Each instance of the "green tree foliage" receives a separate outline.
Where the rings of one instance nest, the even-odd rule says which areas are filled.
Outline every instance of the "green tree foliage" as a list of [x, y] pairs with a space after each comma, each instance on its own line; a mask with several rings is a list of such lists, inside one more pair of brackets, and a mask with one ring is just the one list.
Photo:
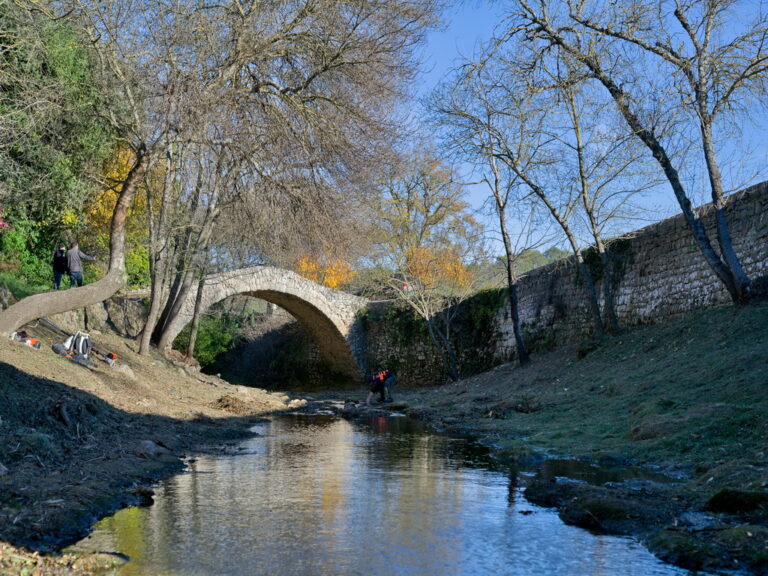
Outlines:
[[[535, 249], [528, 249], [521, 252], [516, 259], [516, 265], [519, 274], [523, 274], [529, 271], [543, 266], [552, 262], [566, 258], [572, 254], [568, 251], [553, 246], [543, 252], [543, 253]], [[499, 262], [504, 263], [504, 256], [498, 258]]]
[[[195, 359], [204, 367], [213, 363], [216, 358], [228, 350], [240, 328], [237, 319], [227, 315], [208, 315], [202, 317], [199, 325], [195, 348]], [[174, 342], [173, 348], [180, 351], [186, 351], [188, 347], [191, 329], [189, 324], [179, 335]]]
[[72, 229], [73, 214], [78, 212], [96, 187], [88, 174], [98, 170], [113, 145], [113, 137], [96, 113], [103, 96], [91, 73], [90, 57], [86, 45], [65, 21], [49, 21], [37, 13], [24, 10], [11, 3], [0, 3], [0, 127], [3, 137], [0, 147], [0, 204], [4, 219], [15, 228], [0, 235], [0, 267], [19, 275], [30, 284], [50, 283], [50, 259], [56, 243], [78, 232]]

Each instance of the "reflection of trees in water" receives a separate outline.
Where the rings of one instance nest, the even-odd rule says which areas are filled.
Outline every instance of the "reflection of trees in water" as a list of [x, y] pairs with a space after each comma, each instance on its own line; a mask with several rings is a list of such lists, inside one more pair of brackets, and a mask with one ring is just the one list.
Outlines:
[[130, 554], [135, 561], [125, 569], [125, 574], [186, 573], [246, 574], [438, 574], [508, 573], [504, 570], [524, 562], [532, 574], [588, 574], [592, 576], [622, 573], [616, 567], [631, 566], [633, 574], [669, 574], [663, 571], [643, 570], [652, 557], [638, 558], [636, 552], [612, 541], [598, 540], [584, 531], [562, 525], [554, 512], [538, 509], [532, 514], [517, 514], [517, 470], [496, 475], [481, 464], [487, 456], [483, 449], [466, 441], [428, 434], [421, 425], [404, 419], [375, 417], [374, 421], [353, 423], [333, 418], [281, 417], [257, 430], [264, 435], [242, 444], [240, 454], [201, 458], [190, 466], [191, 472], [174, 478], [159, 489], [154, 507], [122, 512], [104, 523], [109, 535], [97, 549], [111, 549]]

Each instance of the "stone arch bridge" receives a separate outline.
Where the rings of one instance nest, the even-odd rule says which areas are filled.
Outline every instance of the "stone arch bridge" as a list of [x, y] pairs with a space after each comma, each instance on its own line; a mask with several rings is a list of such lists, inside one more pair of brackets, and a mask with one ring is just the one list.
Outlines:
[[[201, 312], [205, 312], [212, 305], [233, 295], [246, 295], [256, 297], [279, 306], [291, 314], [312, 336], [323, 358], [334, 372], [346, 377], [359, 379], [364, 368], [364, 337], [359, 326], [358, 313], [370, 304], [367, 299], [325, 287], [288, 270], [266, 266], [256, 266], [243, 269], [210, 275], [205, 278], [201, 303]], [[184, 302], [180, 313], [168, 326], [171, 343], [192, 318], [195, 304], [195, 295], [192, 291]]]

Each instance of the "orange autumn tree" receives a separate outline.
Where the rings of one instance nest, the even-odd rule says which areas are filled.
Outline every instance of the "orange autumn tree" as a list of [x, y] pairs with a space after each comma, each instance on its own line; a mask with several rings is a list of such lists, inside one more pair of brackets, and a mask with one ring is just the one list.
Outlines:
[[[87, 240], [80, 243], [97, 255], [109, 253], [110, 231], [112, 215], [124, 181], [129, 171], [135, 162], [135, 154], [125, 145], [118, 147], [106, 164], [103, 175], [104, 186], [102, 191], [95, 196], [85, 211], [82, 234]], [[144, 192], [135, 195], [126, 223], [126, 269], [128, 280], [127, 284], [130, 289], [149, 286], [149, 231], [147, 225], [147, 196]], [[97, 261], [91, 269], [94, 277], [101, 277], [105, 272], [105, 263]]]
[[404, 267], [407, 271], [409, 276], [425, 290], [440, 291], [447, 293], [459, 291], [472, 286], [475, 276], [462, 261], [458, 251], [455, 247], [444, 248], [436, 252], [424, 247], [415, 247], [408, 250], [406, 254]]
[[298, 259], [296, 265], [296, 270], [301, 276], [330, 288], [335, 289], [339, 289], [350, 282], [355, 276], [350, 264], [339, 258], [333, 258], [327, 259], [324, 263], [318, 258], [309, 254], [305, 254]]
[[461, 302], [474, 293], [476, 278], [467, 265], [482, 256], [481, 227], [472, 215], [468, 204], [464, 199], [465, 190], [455, 179], [452, 169], [426, 148], [422, 148], [385, 169], [375, 183], [377, 190], [373, 220], [379, 228], [374, 233], [379, 240], [378, 266], [393, 270], [388, 284], [397, 297], [425, 321], [427, 330], [444, 363], [448, 375], [455, 380], [459, 379], [458, 361], [452, 346], [452, 323]]

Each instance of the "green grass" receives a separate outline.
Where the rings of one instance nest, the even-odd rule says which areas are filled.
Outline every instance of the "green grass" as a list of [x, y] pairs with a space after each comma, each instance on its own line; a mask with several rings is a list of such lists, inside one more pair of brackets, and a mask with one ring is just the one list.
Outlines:
[[[764, 449], [768, 429], [768, 303], [739, 307], [728, 306], [700, 313], [666, 325], [637, 329], [607, 341], [581, 361], [571, 363], [561, 375], [559, 385], [569, 392], [552, 396], [554, 408], [533, 415], [528, 423], [542, 432], [539, 439], [556, 440], [557, 431], [564, 427], [574, 428], [574, 420], [580, 420], [579, 438], [589, 439], [587, 448], [618, 448], [645, 458], [662, 459], [676, 453], [688, 453], [693, 461], [711, 463], [727, 455], [754, 458]], [[563, 410], [566, 404], [575, 409]]]
[[21, 299], [31, 295], [51, 290], [52, 286], [47, 286], [41, 285], [37, 286], [29, 285], [7, 272], [0, 272], [0, 286], [5, 285], [11, 293], [17, 299]]
[[[702, 482], [714, 474], [723, 485], [768, 481], [768, 301], [744, 306], [725, 306], [697, 313], [667, 324], [630, 329], [616, 337], [606, 339], [579, 361], [575, 350], [563, 349], [535, 356], [532, 366], [524, 369], [508, 367], [501, 372], [488, 372], [436, 391], [412, 391], [412, 398], [402, 398], [411, 405], [435, 401], [434, 411], [439, 415], [467, 414], [466, 423], [492, 438], [525, 438], [534, 450], [566, 456], [592, 456], [617, 452], [633, 460], [687, 469], [702, 477]], [[541, 408], [528, 413], [513, 409], [525, 397]], [[489, 409], [503, 412], [504, 418], [484, 418]]]

